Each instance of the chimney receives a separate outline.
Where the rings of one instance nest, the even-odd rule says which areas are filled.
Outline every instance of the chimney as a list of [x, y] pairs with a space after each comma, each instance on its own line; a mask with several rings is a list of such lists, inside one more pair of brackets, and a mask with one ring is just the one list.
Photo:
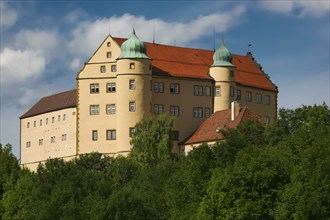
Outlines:
[[236, 118], [239, 113], [239, 103], [237, 101], [233, 101], [232, 103], [231, 101], [231, 121], [232, 121]]

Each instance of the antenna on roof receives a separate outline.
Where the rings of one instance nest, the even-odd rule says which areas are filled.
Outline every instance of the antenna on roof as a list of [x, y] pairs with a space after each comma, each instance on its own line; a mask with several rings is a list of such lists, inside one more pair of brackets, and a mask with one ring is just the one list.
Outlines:
[[153, 45], [155, 42], [155, 22], [156, 22], [154, 18], [153, 23]]

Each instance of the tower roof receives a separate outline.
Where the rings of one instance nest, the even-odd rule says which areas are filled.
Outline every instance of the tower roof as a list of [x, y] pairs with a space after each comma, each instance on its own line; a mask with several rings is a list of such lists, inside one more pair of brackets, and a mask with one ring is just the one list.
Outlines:
[[232, 63], [232, 55], [229, 50], [225, 47], [224, 41], [222, 41], [222, 42], [219, 49], [215, 51], [214, 55], [213, 56], [213, 62], [212, 66], [230, 67], [231, 67], [235, 66]]
[[132, 34], [121, 46], [121, 53], [118, 59], [129, 58], [129, 59], [134, 58], [150, 59], [147, 55], [147, 50], [145, 44], [136, 36], [135, 31], [133, 28], [133, 32]]

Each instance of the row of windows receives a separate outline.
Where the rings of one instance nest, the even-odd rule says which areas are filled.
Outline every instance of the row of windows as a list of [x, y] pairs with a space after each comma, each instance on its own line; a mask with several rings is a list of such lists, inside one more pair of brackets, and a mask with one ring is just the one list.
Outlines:
[[[256, 102], [257, 104], [261, 104], [264, 103], [266, 105], [270, 105], [270, 96], [268, 95], [264, 95], [264, 101], [263, 99], [263, 95], [259, 93], [256, 93], [255, 96]], [[247, 91], [245, 93], [245, 100], [248, 102], [252, 102], [253, 98], [252, 93], [253, 92]], [[241, 100], [241, 90], [237, 90], [237, 100]]]
[[[180, 106], [170, 105], [169, 110], [169, 115], [172, 116], [179, 116], [180, 114]], [[154, 104], [153, 107], [153, 112], [156, 116], [157, 115], [164, 113], [164, 105], [162, 104]], [[199, 118], [203, 117], [203, 107], [197, 107], [193, 108], [193, 116]], [[106, 107], [106, 114], [116, 114], [116, 104], [107, 104]], [[99, 115], [100, 113], [100, 106], [98, 105], [90, 105], [90, 115]], [[135, 102], [129, 102], [129, 111], [133, 113], [136, 109]], [[206, 118], [210, 117], [210, 108], [205, 108], [204, 111], [204, 117]]]
[[[62, 134], [61, 140], [64, 141], [68, 140], [67, 139], [67, 134]], [[38, 145], [41, 146], [44, 144], [44, 139], [39, 139], [38, 141]], [[52, 136], [50, 140], [50, 143], [55, 143], [56, 141], [56, 140], [55, 136]], [[29, 140], [27, 143], [26, 141], [26, 146], [27, 148], [31, 147], [31, 143]]]
[[[42, 126], [43, 125], [43, 121], [41, 118], [39, 121], [39, 126]], [[62, 121], [65, 121], [66, 119], [66, 114], [63, 114], [62, 119]], [[57, 120], [59, 123], [61, 120], [61, 115], [58, 115]], [[55, 117], [52, 117], [51, 119], [51, 123], [55, 123]], [[47, 126], [49, 122], [49, 118], [46, 118], [45, 123]], [[36, 127], [37, 125], [37, 121], [34, 121], [33, 123], [33, 127]], [[27, 128], [30, 128], [30, 122], [27, 122]]]

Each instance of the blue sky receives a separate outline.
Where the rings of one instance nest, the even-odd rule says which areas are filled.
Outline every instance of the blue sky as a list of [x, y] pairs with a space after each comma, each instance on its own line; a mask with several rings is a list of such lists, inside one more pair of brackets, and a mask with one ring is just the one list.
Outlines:
[[252, 44], [251, 50], [254, 56], [279, 89], [278, 101], [281, 108], [294, 108], [304, 105], [321, 104], [325, 101], [329, 106], [329, 53], [329, 20], [330, 0], [318, 0], [300, 1], [296, 0], [276, 1], [86, 1], [80, 1], [1, 1], [1, 44], [0, 51], [1, 89], [0, 140], [1, 144], [12, 143], [15, 155], [19, 156], [19, 117], [43, 96], [75, 88], [75, 79], [77, 72], [93, 53], [108, 34], [117, 37], [129, 37], [134, 26], [139, 38], [145, 41], [152, 41], [153, 24], [155, 23], [155, 41], [159, 43], [196, 48], [213, 49], [213, 33], [216, 32], [216, 45], [218, 46], [222, 37], [233, 54], [246, 54], [248, 44]]

